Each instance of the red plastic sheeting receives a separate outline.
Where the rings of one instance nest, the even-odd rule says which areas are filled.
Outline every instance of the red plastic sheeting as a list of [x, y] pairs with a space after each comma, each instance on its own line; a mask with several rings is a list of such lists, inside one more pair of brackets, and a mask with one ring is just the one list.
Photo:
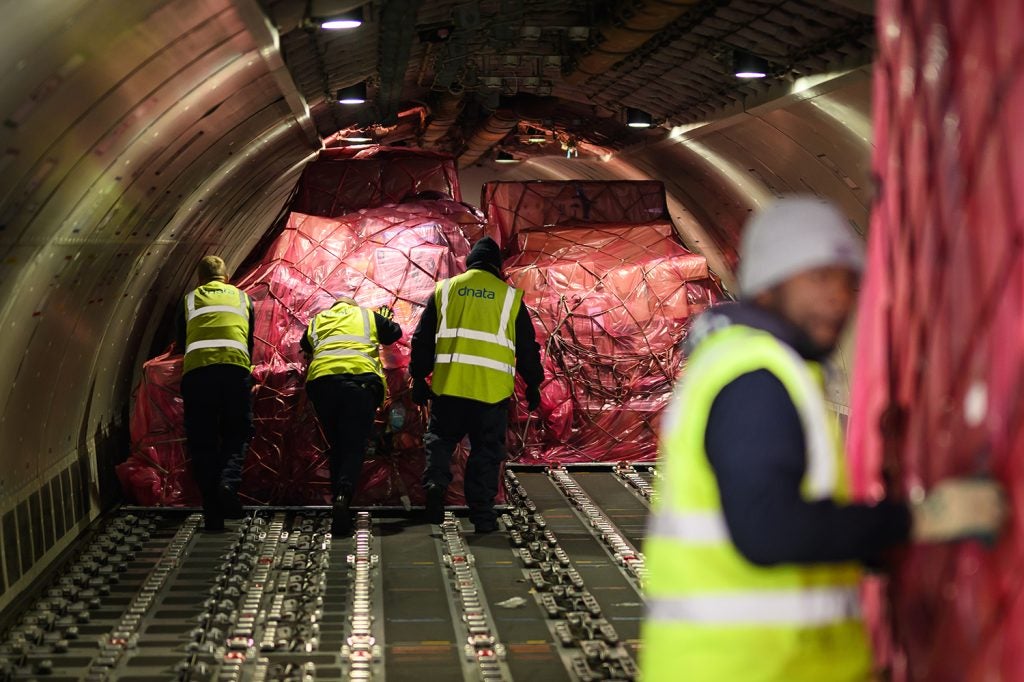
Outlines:
[[[310, 317], [333, 304], [336, 294], [352, 295], [363, 306], [391, 305], [405, 333], [402, 340], [382, 351], [389, 393], [379, 418], [373, 453], [364, 466], [361, 485], [354, 500], [356, 504], [400, 504], [404, 495], [414, 504], [424, 501], [419, 480], [423, 470], [422, 435], [426, 415], [409, 401], [407, 371], [410, 335], [437, 280], [462, 272], [469, 245], [463, 227], [481, 228], [475, 213], [457, 201], [430, 201], [367, 209], [338, 219], [291, 213], [285, 229], [258, 264], [235, 283], [252, 297], [255, 309], [254, 390], [255, 435], [243, 471], [242, 497], [246, 503], [321, 504], [328, 500], [328, 472], [321, 433], [303, 387], [306, 365], [299, 344]], [[185, 452], [179, 392], [181, 356], [164, 355], [145, 363], [143, 380], [136, 393], [131, 423], [132, 454], [117, 470], [128, 496], [140, 504], [196, 505], [199, 501]], [[462, 503], [461, 474], [449, 490], [449, 503]], [[466, 453], [460, 449], [455, 458], [462, 464]]]
[[507, 256], [517, 249], [516, 237], [519, 233], [561, 224], [606, 223], [633, 224], [665, 219], [667, 214], [664, 185], [657, 181], [561, 181], [492, 182], [485, 184], [481, 195], [490, 233], [502, 247]]
[[[954, 475], [996, 475], [1008, 489], [1015, 519], [1024, 511], [1024, 210], [1024, 133], [1019, 120], [1024, 107], [1024, 44], [1019, 35], [1024, 22], [1024, 5], [1018, 2], [910, 1], [884, 0], [878, 3], [880, 53], [875, 71], [875, 171], [880, 179], [880, 194], [871, 229], [868, 272], [862, 300], [850, 427], [850, 447], [856, 486], [865, 497], [879, 497], [885, 487], [896, 497]], [[895, 679], [940, 682], [1024, 680], [1024, 527], [1015, 522], [995, 548], [972, 542], [907, 549], [892, 578], [889, 604], [896, 647], [891, 660]]]
[[418, 198], [461, 200], [457, 171], [454, 160], [450, 156], [419, 150], [371, 146], [362, 148], [331, 148], [322, 150], [315, 161], [306, 166], [299, 183], [299, 188], [290, 209], [296, 212], [319, 216], [336, 217], [359, 209], [377, 207]]
[[524, 301], [535, 314], [546, 377], [539, 416], [528, 416], [520, 402], [513, 413], [513, 441], [519, 463], [542, 464], [655, 460], [657, 447], [656, 429], [658, 416], [670, 397], [672, 386], [681, 366], [680, 344], [690, 318], [720, 298], [719, 288], [709, 277], [706, 260], [680, 245], [670, 222], [641, 224], [564, 225], [546, 232], [526, 232], [518, 235], [518, 255], [505, 262], [509, 282], [524, 290]]

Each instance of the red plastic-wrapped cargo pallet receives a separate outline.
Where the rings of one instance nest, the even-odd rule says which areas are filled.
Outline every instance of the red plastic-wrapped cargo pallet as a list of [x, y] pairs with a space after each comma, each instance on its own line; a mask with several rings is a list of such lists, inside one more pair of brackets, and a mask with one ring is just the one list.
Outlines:
[[[850, 427], [850, 448], [856, 483], [865, 496], [878, 497], [887, 483], [890, 494], [903, 497], [953, 475], [997, 476], [1008, 489], [1014, 518], [1021, 519], [1024, 478], [1024, 206], [1024, 131], [1020, 124], [1024, 103], [1024, 42], [1020, 37], [1024, 8], [1020, 2], [996, 2], [882, 0], [877, 4], [880, 50], [875, 72], [875, 169], [881, 188], [869, 238], [869, 267], [862, 299]], [[1024, 527], [1014, 521], [994, 548], [975, 542], [913, 547], [905, 552], [891, 580], [890, 608], [896, 647], [891, 661], [894, 681], [965, 682], [1024, 680]]]
[[[234, 282], [251, 296], [255, 307], [254, 392], [255, 434], [243, 470], [242, 499], [248, 503], [301, 504], [322, 503], [328, 499], [327, 467], [322, 436], [303, 389], [306, 364], [298, 344], [310, 318], [333, 303], [337, 294], [351, 295], [363, 306], [391, 305], [406, 337], [381, 352], [389, 390], [355, 504], [393, 504], [423, 501], [419, 480], [423, 467], [421, 440], [425, 416], [407, 398], [408, 339], [437, 280], [462, 272], [469, 245], [465, 232], [479, 233], [483, 227], [478, 212], [463, 204], [444, 199], [422, 200], [360, 209], [342, 186], [338, 192], [350, 213], [334, 218], [291, 212], [285, 227], [251, 268]], [[128, 496], [143, 504], [198, 504], [185, 450], [179, 387], [181, 356], [164, 355], [148, 362], [135, 397], [131, 426], [133, 448], [130, 458], [117, 469]], [[382, 173], [379, 166], [364, 172], [361, 158], [349, 161], [355, 168], [342, 175], [392, 177], [391, 193], [400, 194], [393, 179], [423, 161], [404, 151], [401, 159], [413, 158], [417, 164], [399, 163]], [[423, 187], [411, 171], [405, 196], [423, 196]], [[427, 154], [433, 174], [452, 162]], [[461, 500], [461, 480], [458, 476], [448, 499], [454, 504]], [[346, 165], [332, 158], [329, 174]], [[324, 201], [324, 205], [337, 206], [341, 201]], [[448, 188], [457, 197], [457, 183]], [[316, 177], [308, 168], [303, 178]]]
[[322, 150], [315, 162], [307, 165], [303, 172], [290, 210], [311, 215], [335, 217], [363, 208], [372, 208], [401, 202], [417, 195], [432, 194], [433, 198], [460, 199], [457, 172], [453, 159], [449, 156], [428, 151], [371, 146], [363, 148], [331, 148]]
[[490, 235], [500, 236], [510, 257], [505, 261], [507, 280], [524, 291], [524, 301], [534, 315], [546, 376], [539, 415], [526, 415], [520, 402], [513, 414], [511, 443], [518, 463], [543, 464], [652, 461], [657, 456], [656, 419], [668, 400], [681, 363], [680, 345], [690, 318], [721, 298], [720, 290], [709, 274], [705, 259], [684, 249], [666, 215], [663, 185], [657, 182], [567, 182], [489, 183], [484, 189]]
[[666, 219], [667, 213], [664, 185], [658, 181], [577, 181], [546, 181], [492, 182], [484, 184], [482, 200], [486, 215], [489, 233], [502, 247], [506, 254], [515, 253], [518, 247], [517, 235], [522, 232], [543, 230], [555, 225], [600, 223], [621, 224], [637, 224]]

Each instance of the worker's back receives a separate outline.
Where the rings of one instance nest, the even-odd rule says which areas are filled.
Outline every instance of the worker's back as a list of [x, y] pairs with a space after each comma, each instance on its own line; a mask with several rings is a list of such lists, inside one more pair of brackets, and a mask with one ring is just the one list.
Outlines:
[[250, 323], [250, 303], [247, 295], [235, 287], [222, 281], [214, 279], [205, 283], [186, 295], [184, 302], [186, 321], [186, 342], [183, 373], [187, 373], [193, 369], [214, 364], [226, 364], [237, 365], [251, 371], [248, 341]]
[[379, 357], [379, 345], [378, 330], [373, 312], [350, 303], [339, 302], [327, 310], [321, 312], [314, 317], [307, 330], [308, 341], [313, 351], [313, 358], [307, 371], [307, 382], [323, 376], [334, 374], [346, 374], [355, 375], [372, 373], [378, 375], [383, 383], [383, 370]]
[[486, 403], [496, 403], [511, 396], [514, 390], [515, 360], [515, 320], [523, 294], [486, 270], [472, 269], [438, 284], [435, 291], [435, 303], [438, 313], [432, 387], [435, 394], [473, 399]]

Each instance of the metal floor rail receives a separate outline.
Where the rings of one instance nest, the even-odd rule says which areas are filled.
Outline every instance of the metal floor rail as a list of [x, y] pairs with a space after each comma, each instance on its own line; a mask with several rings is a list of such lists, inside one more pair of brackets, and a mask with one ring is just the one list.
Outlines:
[[248, 682], [334, 680], [553, 680], [631, 680], [637, 677], [635, 658], [642, 611], [643, 560], [640, 551], [651, 492], [635, 469], [510, 470], [506, 475], [507, 499], [498, 532], [477, 536], [468, 522], [449, 511], [441, 527], [392, 510], [360, 511], [351, 537], [332, 538], [326, 509], [255, 509], [242, 521], [228, 521], [225, 534], [202, 533], [200, 515], [179, 510], [118, 509], [75, 551], [69, 565], [50, 583], [39, 587], [27, 607], [7, 619], [15, 624], [0, 636], [0, 681], [29, 679], [145, 682], [160, 680]]

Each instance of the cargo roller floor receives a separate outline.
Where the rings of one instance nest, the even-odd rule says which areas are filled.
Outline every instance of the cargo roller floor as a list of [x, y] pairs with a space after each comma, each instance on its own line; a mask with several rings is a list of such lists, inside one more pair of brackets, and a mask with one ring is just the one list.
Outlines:
[[571, 472], [572, 477], [584, 490], [591, 499], [600, 506], [603, 512], [638, 551], [642, 551], [641, 547], [644, 536], [649, 509], [645, 503], [613, 473], [597, 472]]
[[518, 479], [545, 519], [584, 580], [587, 587], [601, 605], [605, 616], [613, 625], [621, 637], [631, 649], [638, 638], [643, 609], [641, 596], [611, 558], [601, 543], [577, 515], [569, 502], [544, 473], [530, 472], [518, 472]]
[[[504, 644], [508, 653], [507, 663], [514, 679], [523, 681], [538, 680], [561, 682], [571, 679], [553, 645], [545, 616], [532, 597], [519, 561], [514, 558], [507, 533], [500, 532], [477, 536], [471, 532], [471, 525], [463, 521], [463, 527], [467, 529], [467, 543], [474, 556], [476, 568], [486, 600], [493, 618], [499, 640]], [[496, 604], [519, 596], [527, 601], [524, 605], [512, 608], [501, 607]]]
[[463, 678], [461, 661], [462, 643], [456, 642], [444, 580], [446, 575], [437, 555], [436, 540], [429, 525], [412, 520], [385, 517], [374, 520], [374, 532], [381, 540], [380, 564], [383, 576], [384, 629], [386, 642], [385, 661], [386, 678], [390, 682], [424, 682], [428, 680], [458, 680]]

